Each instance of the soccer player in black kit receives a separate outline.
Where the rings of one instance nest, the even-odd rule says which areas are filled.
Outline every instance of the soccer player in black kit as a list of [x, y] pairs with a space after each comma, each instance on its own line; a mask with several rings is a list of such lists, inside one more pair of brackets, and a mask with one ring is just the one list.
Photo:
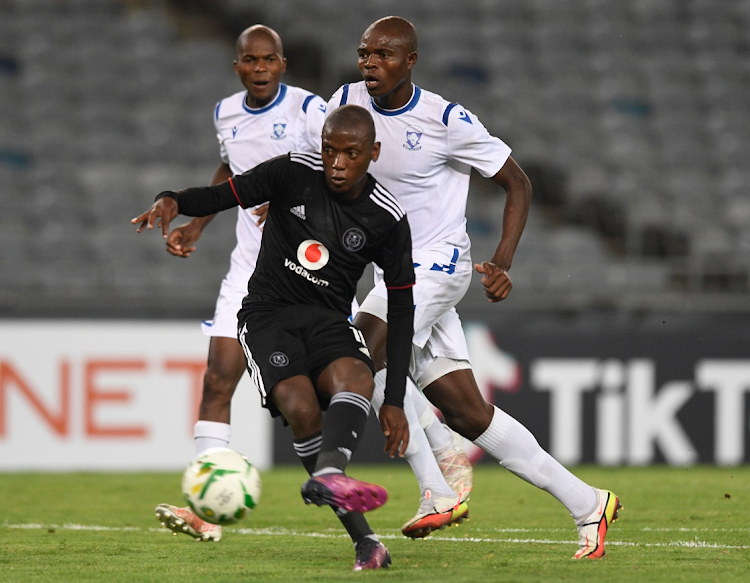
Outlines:
[[263, 405], [275, 416], [282, 415], [292, 430], [297, 451], [310, 451], [310, 456], [300, 456], [311, 477], [302, 487], [304, 502], [333, 506], [339, 516], [349, 513], [355, 524], [348, 529], [358, 551], [354, 570], [388, 567], [390, 555], [360, 514], [383, 505], [388, 496], [384, 488], [345, 476], [345, 469], [363, 434], [372, 396], [374, 367], [361, 333], [347, 321], [357, 284], [367, 264], [373, 262], [383, 268], [388, 289], [387, 389], [380, 419], [389, 455], [403, 455], [410, 439], [403, 404], [413, 330], [413, 298], [414, 274], [409, 226], [400, 204], [366, 172], [371, 160], [377, 160], [379, 149], [371, 116], [365, 109], [353, 105], [340, 108], [327, 119], [322, 131], [322, 154], [293, 153], [270, 160], [219, 185], [161, 193], [150, 210], [132, 220], [140, 232], [160, 225], [165, 237], [176, 215], [205, 216], [240, 205], [244, 208], [270, 200], [271, 204], [255, 272], [248, 282], [248, 294], [238, 315], [238, 337], [244, 351], [249, 373], [259, 389]]

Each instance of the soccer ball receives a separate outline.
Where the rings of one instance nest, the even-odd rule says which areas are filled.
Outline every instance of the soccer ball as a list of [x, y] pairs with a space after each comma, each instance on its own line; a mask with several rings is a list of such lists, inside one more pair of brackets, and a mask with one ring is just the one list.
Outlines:
[[189, 464], [183, 475], [182, 482], [183, 495], [191, 508], [200, 518], [210, 523], [224, 525], [234, 523], [243, 518], [249, 509], [253, 509], [259, 501], [261, 492], [261, 480], [257, 470], [248, 459], [236, 451], [226, 448], [214, 448], [205, 451]]

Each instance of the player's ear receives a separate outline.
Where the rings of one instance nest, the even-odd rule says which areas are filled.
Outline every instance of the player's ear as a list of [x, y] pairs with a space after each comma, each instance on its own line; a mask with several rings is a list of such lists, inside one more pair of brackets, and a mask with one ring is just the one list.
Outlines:
[[282, 67], [281, 72], [283, 75], [286, 71], [287, 67], [287, 59], [284, 57], [282, 57]]
[[237, 60], [234, 60], [233, 63], [233, 68], [236, 75], [239, 76], [239, 69], [238, 65]]
[[375, 142], [373, 145], [372, 149], [372, 153], [371, 160], [373, 161], [377, 161], [379, 157], [381, 144], [379, 143], [381, 142]]
[[416, 63], [418, 59], [418, 54], [415, 50], [407, 55], [407, 69], [411, 69]]

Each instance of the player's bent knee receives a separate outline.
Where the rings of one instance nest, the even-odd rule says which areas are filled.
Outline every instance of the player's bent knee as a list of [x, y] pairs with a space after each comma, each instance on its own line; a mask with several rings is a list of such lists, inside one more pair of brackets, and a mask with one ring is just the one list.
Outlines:
[[344, 357], [333, 362], [319, 375], [317, 383], [319, 390], [330, 396], [346, 391], [356, 393], [365, 397], [370, 400], [373, 394], [374, 384], [372, 372], [370, 368], [364, 361], [350, 357]]
[[208, 368], [204, 376], [203, 399], [218, 400], [230, 402], [235, 391], [237, 384], [234, 378]]
[[311, 384], [303, 386], [297, 383], [287, 383], [283, 381], [275, 386], [272, 392], [272, 397], [275, 405], [287, 421], [295, 435], [310, 435], [320, 430], [322, 423], [322, 415], [319, 403]]

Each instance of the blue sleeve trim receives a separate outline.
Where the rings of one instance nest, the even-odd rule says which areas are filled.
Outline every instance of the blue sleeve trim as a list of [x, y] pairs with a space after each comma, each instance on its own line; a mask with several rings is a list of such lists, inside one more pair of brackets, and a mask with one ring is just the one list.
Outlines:
[[222, 101], [219, 101], [216, 106], [215, 111], [215, 120], [218, 121], [219, 117], [220, 108], [222, 103]]
[[345, 84], [347, 85], [344, 85], [342, 90], [342, 94], [339, 106], [345, 105], [347, 103], [349, 90], [349, 84]]
[[448, 121], [449, 115], [453, 108], [459, 104], [456, 103], [450, 103], [446, 108], [442, 117], [442, 123], [446, 126], [448, 125]]
[[302, 106], [303, 113], [307, 113], [307, 109], [309, 104], [312, 99], [316, 97], [316, 94], [312, 94], [305, 98], [305, 99]]

